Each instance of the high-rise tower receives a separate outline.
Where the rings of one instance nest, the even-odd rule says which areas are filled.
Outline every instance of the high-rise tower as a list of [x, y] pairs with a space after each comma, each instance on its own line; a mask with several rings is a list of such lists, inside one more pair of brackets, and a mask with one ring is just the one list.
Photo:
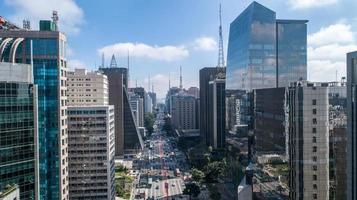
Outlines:
[[179, 84], [180, 90], [183, 90], [182, 75], [182, 68], [180, 65], [180, 86]]

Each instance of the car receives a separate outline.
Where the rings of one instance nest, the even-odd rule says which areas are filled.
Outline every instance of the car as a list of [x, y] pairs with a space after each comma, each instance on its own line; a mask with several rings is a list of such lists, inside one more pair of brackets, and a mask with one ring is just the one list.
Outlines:
[[155, 189], [159, 189], [159, 186], [156, 186]]

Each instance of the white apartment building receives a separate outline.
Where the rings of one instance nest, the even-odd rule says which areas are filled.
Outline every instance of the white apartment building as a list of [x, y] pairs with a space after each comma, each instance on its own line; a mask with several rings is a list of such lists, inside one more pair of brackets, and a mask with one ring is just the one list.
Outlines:
[[289, 183], [290, 193], [290, 199], [294, 200], [301, 199], [311, 199], [324, 200], [329, 198], [329, 111], [328, 84], [320, 83], [312, 83], [304, 81], [300, 82], [292, 83], [288, 93], [289, 119], [288, 125], [289, 127], [289, 151], [290, 179]]
[[107, 76], [101, 73], [97, 72], [88, 72], [84, 69], [76, 69], [73, 71], [67, 71], [67, 86], [68, 106], [75, 106], [79, 105], [83, 106], [88, 105], [108, 105], [108, 83]]

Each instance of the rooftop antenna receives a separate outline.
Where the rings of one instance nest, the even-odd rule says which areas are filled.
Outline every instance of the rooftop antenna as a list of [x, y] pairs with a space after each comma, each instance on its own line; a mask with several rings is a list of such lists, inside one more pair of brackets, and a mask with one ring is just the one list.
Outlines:
[[138, 83], [136, 78], [136, 89], [138, 87]]
[[150, 74], [148, 77], [148, 92], [150, 92]]
[[154, 93], [154, 83], [152, 83], [152, 93]]
[[23, 29], [30, 30], [31, 28], [30, 21], [28, 19], [24, 19], [23, 22]]
[[102, 54], [102, 66], [100, 67], [104, 68], [105, 66], [104, 67], [105, 61], [104, 51]]
[[171, 88], [171, 82], [170, 71], [169, 74], [169, 91]]
[[127, 77], [128, 81], [128, 88], [130, 84], [130, 60], [129, 49], [127, 52], [127, 64], [128, 78]]
[[116, 59], [114, 55], [113, 53], [110, 64], [110, 68], [117, 68], [117, 64]]
[[219, 10], [219, 24], [220, 22], [219, 29], [219, 48], [218, 57], [218, 61], [217, 70], [218, 68], [217, 78], [224, 78], [225, 76], [224, 72], [223, 70], [225, 66], [224, 53], [223, 42], [222, 25], [222, 20], [221, 16], [222, 14], [221, 5], [220, 3]]
[[181, 91], [183, 89], [182, 78], [182, 66], [180, 66], [180, 85], [179, 86]]
[[55, 29], [57, 32], [58, 28], [58, 22], [59, 20], [58, 13], [55, 9], [52, 13], [52, 18], [53, 22], [55, 25]]

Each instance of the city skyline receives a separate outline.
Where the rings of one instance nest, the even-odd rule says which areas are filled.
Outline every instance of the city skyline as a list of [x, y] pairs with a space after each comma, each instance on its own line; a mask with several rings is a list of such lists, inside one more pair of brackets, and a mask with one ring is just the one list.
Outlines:
[[[130, 51], [130, 85], [134, 86], [137, 79], [138, 85], [146, 88], [149, 74], [159, 98], [163, 98], [168, 88], [168, 77], [171, 73], [171, 86], [179, 86], [179, 67], [182, 65], [184, 87], [198, 86], [197, 74], [200, 68], [216, 66], [219, 18], [218, 17], [219, 1], [194, 1], [166, 2], [157, 0], [146, 4], [142, 1], [123, 1], [117, 2], [109, 1], [104, 4], [90, 2], [66, 0], [59, 4], [53, 1], [38, 9], [37, 5], [41, 4], [42, 0], [31, 1], [31, 5], [25, 0], [0, 2], [0, 8], [4, 11], [2, 15], [20, 25], [23, 19], [27, 18], [31, 21], [32, 29], [37, 29], [38, 19], [50, 18], [52, 10], [57, 10], [60, 18], [59, 25], [60, 30], [66, 33], [69, 45], [68, 58], [71, 69], [84, 67], [92, 70], [98, 68], [101, 63], [101, 53], [105, 51], [106, 65], [109, 65], [110, 59], [113, 53], [117, 56], [118, 66], [127, 67], [127, 52]], [[337, 79], [345, 75], [344, 59], [346, 53], [357, 48], [355, 33], [357, 29], [357, 20], [353, 15], [353, 8], [357, 7], [357, 3], [350, 0], [327, 0], [317, 3], [313, 1], [277, 1], [256, 1], [276, 11], [279, 18], [308, 19], [308, 81], [336, 81], [336, 70], [338, 70]], [[252, 1], [239, 2], [228, 0], [222, 2], [222, 17], [224, 48], [226, 54], [228, 37], [229, 25]], [[323, 10], [329, 9], [329, 15], [325, 16]]]

